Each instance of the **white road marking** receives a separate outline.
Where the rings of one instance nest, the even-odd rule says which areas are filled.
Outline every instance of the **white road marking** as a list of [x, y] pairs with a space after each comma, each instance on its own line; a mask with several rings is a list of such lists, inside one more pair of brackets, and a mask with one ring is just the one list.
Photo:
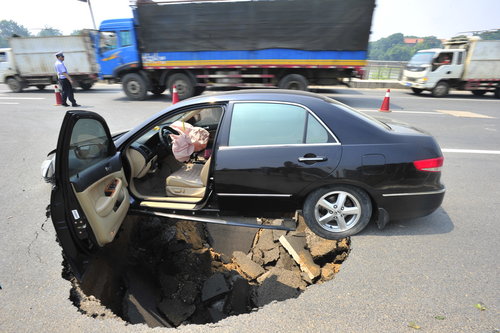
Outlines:
[[455, 153], [474, 154], [487, 154], [500, 155], [500, 150], [484, 150], [464, 149], [442, 149], [442, 152], [447, 153]]
[[423, 111], [398, 111], [382, 112], [377, 109], [355, 109], [362, 112], [375, 112], [383, 114], [397, 113], [400, 114], [417, 114], [436, 115], [445, 115], [443, 114], [438, 112], [432, 111], [427, 112]]
[[438, 112], [442, 113], [447, 114], [458, 117], [477, 118], [495, 118], [493, 117], [492, 117], [477, 113], [467, 111], [447, 110], [435, 110]]
[[47, 98], [43, 98], [23, 97], [0, 97], [0, 99], [5, 100], [43, 100]]
[[0, 105], [17, 105], [20, 103], [14, 102], [0, 102]]

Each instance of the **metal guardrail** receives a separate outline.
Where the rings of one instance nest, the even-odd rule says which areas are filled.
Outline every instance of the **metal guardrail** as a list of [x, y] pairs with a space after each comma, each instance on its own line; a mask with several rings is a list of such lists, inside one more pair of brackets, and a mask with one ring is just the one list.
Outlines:
[[400, 80], [402, 75], [403, 70], [407, 63], [408, 62], [394, 61], [378, 61], [368, 60], [365, 69], [365, 73], [363, 79], [370, 80]]

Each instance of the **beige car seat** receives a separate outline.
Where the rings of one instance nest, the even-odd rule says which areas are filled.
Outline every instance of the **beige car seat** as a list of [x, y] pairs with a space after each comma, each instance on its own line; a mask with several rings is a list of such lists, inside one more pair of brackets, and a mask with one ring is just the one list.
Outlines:
[[184, 165], [178, 170], [167, 177], [166, 182], [166, 190], [167, 196], [181, 196], [202, 198], [205, 194], [211, 159], [209, 158], [204, 165], [198, 164], [188, 164]]

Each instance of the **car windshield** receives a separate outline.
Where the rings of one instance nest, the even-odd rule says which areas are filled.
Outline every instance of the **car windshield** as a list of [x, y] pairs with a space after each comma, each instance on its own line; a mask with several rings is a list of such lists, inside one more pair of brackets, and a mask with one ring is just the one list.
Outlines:
[[418, 52], [410, 59], [409, 64], [414, 65], [430, 64], [435, 54], [435, 52]]

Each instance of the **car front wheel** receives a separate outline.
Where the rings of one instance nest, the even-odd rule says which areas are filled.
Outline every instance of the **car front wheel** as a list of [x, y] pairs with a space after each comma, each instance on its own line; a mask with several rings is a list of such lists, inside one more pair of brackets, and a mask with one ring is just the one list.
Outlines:
[[337, 185], [319, 189], [313, 192], [306, 198], [303, 209], [304, 220], [307, 225], [314, 233], [323, 238], [330, 239], [339, 239], [356, 234], [365, 228], [370, 220], [372, 212], [372, 206], [370, 198], [366, 192], [358, 188], [347, 185]]

